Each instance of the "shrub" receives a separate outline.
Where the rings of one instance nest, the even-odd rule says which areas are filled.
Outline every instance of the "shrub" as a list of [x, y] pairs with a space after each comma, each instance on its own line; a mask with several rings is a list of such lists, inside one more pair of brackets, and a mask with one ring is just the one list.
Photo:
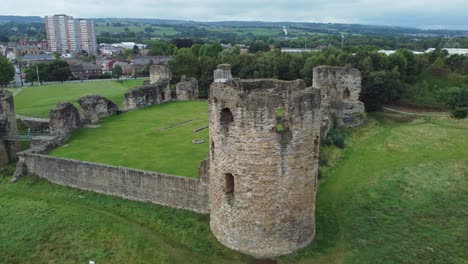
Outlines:
[[326, 145], [334, 145], [339, 148], [344, 148], [345, 146], [345, 136], [344, 132], [340, 129], [332, 128], [329, 132], [327, 136], [323, 142]]
[[451, 111], [453, 117], [457, 119], [462, 119], [467, 117], [468, 115], [468, 107], [465, 107], [461, 108], [455, 108], [455, 109]]

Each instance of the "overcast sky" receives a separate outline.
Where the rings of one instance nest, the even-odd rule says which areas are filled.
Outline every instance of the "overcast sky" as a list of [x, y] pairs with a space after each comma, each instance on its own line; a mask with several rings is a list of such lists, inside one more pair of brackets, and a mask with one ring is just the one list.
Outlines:
[[468, 30], [468, 0], [316, 0], [238, 0], [234, 1], [208, 0], [128, 0], [124, 1], [72, 0], [0, 0], [8, 2], [1, 10], [0, 15], [29, 15], [42, 16], [63, 13], [77, 17], [89, 18], [98, 17], [150, 18], [207, 21], [235, 20], [250, 21], [256, 20], [263, 21], [278, 21], [352, 23], [417, 27], [427, 29], [439, 29], [443, 28]]

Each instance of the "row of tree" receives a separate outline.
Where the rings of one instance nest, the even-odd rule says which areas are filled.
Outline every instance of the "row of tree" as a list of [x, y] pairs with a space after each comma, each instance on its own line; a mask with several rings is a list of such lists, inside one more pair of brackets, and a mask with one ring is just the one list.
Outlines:
[[[356, 68], [361, 71], [363, 78], [361, 98], [365, 103], [368, 110], [377, 110], [382, 104], [400, 102], [413, 103], [426, 106], [436, 106], [443, 107], [448, 104], [441, 95], [449, 86], [463, 87], [468, 75], [468, 56], [450, 56], [439, 50], [428, 54], [416, 55], [410, 50], [402, 49], [389, 56], [378, 52], [373, 47], [367, 46], [354, 47], [354, 52], [344, 49], [329, 47], [320, 52], [310, 52], [295, 54], [283, 53], [278, 49], [267, 51], [260, 50], [254, 53], [240, 54], [240, 50], [237, 46], [221, 50], [217, 49], [218, 43], [203, 46], [196, 44], [189, 48], [176, 49], [170, 67], [176, 77], [186, 75], [196, 77], [200, 84], [200, 92], [201, 96], [207, 96], [207, 90], [212, 81], [212, 74], [217, 65], [221, 63], [231, 63], [233, 75], [240, 78], [276, 78], [284, 80], [304, 79], [307, 85], [312, 85], [312, 72], [313, 68], [320, 65], [343, 66]], [[425, 82], [430, 84], [422, 91], [414, 88]], [[418, 99], [422, 93], [428, 94], [427, 98]], [[453, 80], [445, 85], [441, 83], [446, 79]]]

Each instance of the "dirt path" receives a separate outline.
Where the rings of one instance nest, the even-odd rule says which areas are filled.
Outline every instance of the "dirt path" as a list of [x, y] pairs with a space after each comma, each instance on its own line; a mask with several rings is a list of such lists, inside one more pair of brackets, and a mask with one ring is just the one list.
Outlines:
[[384, 110], [396, 113], [407, 115], [427, 116], [430, 117], [447, 117], [451, 115], [447, 112], [439, 111], [441, 112], [426, 112], [422, 111], [419, 109], [403, 108], [394, 106], [386, 106], [382, 107]]

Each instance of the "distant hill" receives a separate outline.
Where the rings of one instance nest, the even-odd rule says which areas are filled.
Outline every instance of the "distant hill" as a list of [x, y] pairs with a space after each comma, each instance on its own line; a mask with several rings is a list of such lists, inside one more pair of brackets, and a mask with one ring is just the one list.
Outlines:
[[[354, 34], [374, 36], [402, 35], [420, 37], [468, 37], [468, 31], [464, 30], [425, 30], [416, 28], [406, 27], [372, 25], [350, 24], [319, 23], [299, 22], [275, 22], [253, 21], [228, 21], [206, 22], [186, 20], [153, 19], [139, 18], [92, 18], [95, 22], [102, 23], [108, 23], [122, 22], [140, 24], [151, 24], [157, 26], [166, 26], [175, 27], [177, 31], [184, 31], [184, 28], [196, 27], [205, 28], [279, 28], [285, 26], [293, 30], [297, 30], [303, 33], [322, 33], [326, 34], [335, 33]], [[21, 23], [25, 23], [44, 22], [43, 18], [36, 16], [0, 16], [0, 23], [12, 22]]]
[[42, 18], [38, 16], [1, 16], [0, 14], [0, 23], [8, 22], [25, 23], [42, 22], [44, 21], [43, 18]]
[[311, 33], [328, 33], [339, 32], [351, 34], [373, 35], [377, 36], [382, 35], [411, 35], [423, 37], [428, 37], [445, 36], [452, 37], [461, 36], [468, 37], [468, 31], [464, 30], [425, 30], [416, 28], [391, 26], [373, 25], [349, 24], [321, 23], [299, 22], [275, 22], [253, 21], [228, 21], [206, 22], [186, 20], [147, 19], [135, 18], [92, 18], [97, 22], [124, 22], [173, 26], [188, 26], [211, 27], [224, 27], [228, 28], [237, 27], [241, 28], [245, 27], [254, 28], [276, 28], [284, 26], [292, 29], [296, 29]]

